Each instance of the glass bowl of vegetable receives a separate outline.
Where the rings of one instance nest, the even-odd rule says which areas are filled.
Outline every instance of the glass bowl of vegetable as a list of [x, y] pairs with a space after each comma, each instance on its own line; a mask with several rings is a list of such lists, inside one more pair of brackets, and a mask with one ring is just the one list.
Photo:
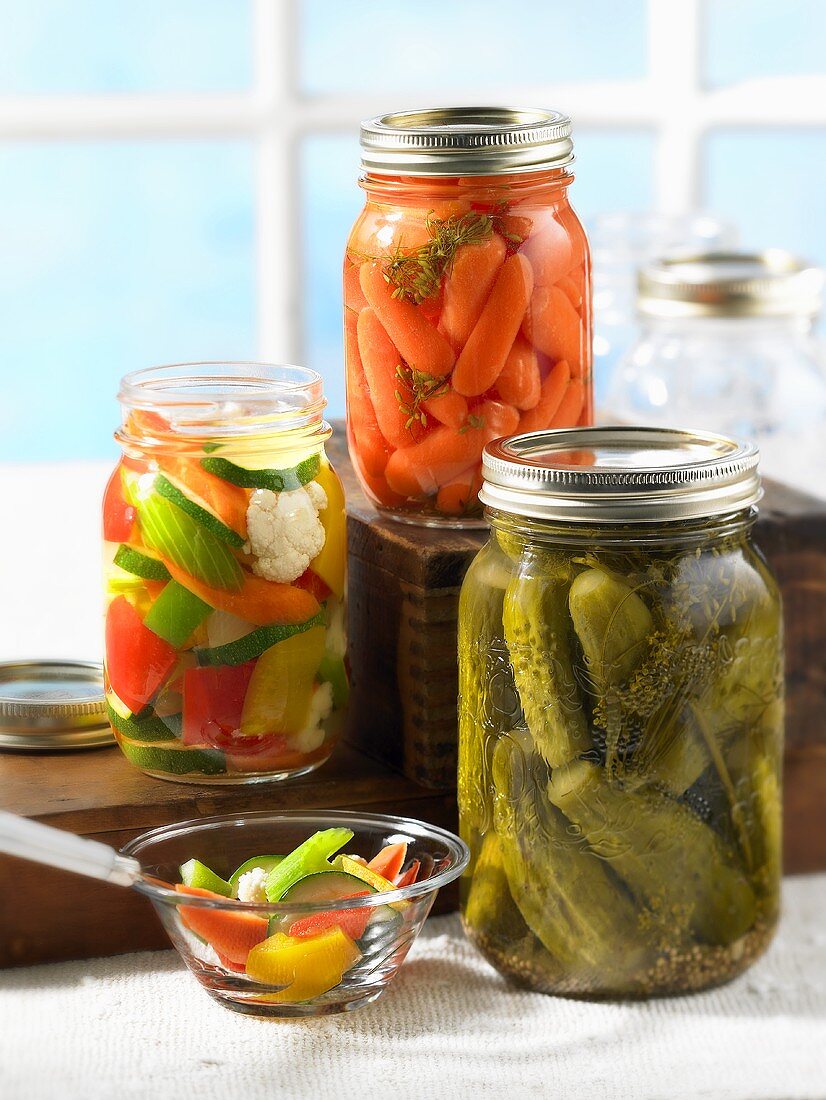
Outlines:
[[394, 977], [427, 917], [439, 888], [455, 880], [466, 867], [470, 852], [459, 838], [440, 828], [400, 816], [333, 812], [260, 812], [212, 817], [165, 826], [140, 835], [122, 850], [141, 864], [142, 875], [135, 887], [150, 898], [175, 948], [210, 996], [237, 1012], [264, 1017], [303, 1017], [348, 1011], [377, 1000]]

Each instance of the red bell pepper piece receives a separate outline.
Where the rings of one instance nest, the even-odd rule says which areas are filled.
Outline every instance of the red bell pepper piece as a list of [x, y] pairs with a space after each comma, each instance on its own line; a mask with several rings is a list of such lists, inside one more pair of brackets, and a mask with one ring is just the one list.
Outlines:
[[103, 536], [106, 541], [121, 543], [128, 541], [134, 526], [137, 510], [124, 499], [121, 476], [121, 464], [118, 464], [108, 482], [103, 496]]
[[189, 668], [184, 672], [182, 741], [187, 745], [209, 745], [227, 751], [243, 751], [244, 742], [253, 743], [261, 749], [261, 738], [246, 738], [236, 734], [240, 727], [244, 700], [255, 663], [251, 661], [235, 666], [215, 666]]
[[106, 647], [106, 664], [109, 682], [114, 692], [132, 712], [140, 711], [162, 685], [177, 662], [177, 653], [174, 647], [145, 626], [139, 614], [124, 596], [118, 596], [110, 604], [107, 611], [105, 635]]
[[321, 577], [308, 567], [308, 568], [297, 580], [293, 582], [295, 586], [303, 589], [313, 595], [320, 604], [327, 599], [331, 594], [331, 589]]
[[[289, 926], [288, 935], [305, 938], [313, 936], [333, 927], [338, 927], [349, 937], [355, 941], [363, 936], [372, 913], [372, 907], [350, 908], [313, 914], [295, 921]], [[371, 891], [362, 891], [348, 896], [352, 898], [368, 895]]]
[[394, 885], [400, 889], [406, 886], [413, 884], [417, 879], [420, 868], [420, 860], [414, 860], [406, 871], [395, 878]]

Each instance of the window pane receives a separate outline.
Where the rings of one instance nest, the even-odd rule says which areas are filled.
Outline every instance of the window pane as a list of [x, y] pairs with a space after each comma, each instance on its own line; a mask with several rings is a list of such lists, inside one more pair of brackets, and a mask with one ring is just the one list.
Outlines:
[[706, 206], [740, 225], [742, 246], [749, 248], [779, 247], [788, 249], [822, 266], [826, 266], [826, 208], [822, 202], [826, 188], [826, 130], [778, 131], [721, 131], [711, 134], [706, 141]]
[[119, 416], [115, 396], [119, 377], [126, 371], [160, 362], [204, 358], [252, 357], [255, 350], [252, 149], [242, 141], [175, 143], [152, 142], [7, 145], [0, 148], [0, 234], [5, 254], [0, 276], [0, 330], [3, 334], [2, 401], [0, 405], [0, 459], [52, 459], [101, 457], [113, 453], [111, 434]]
[[[345, 243], [351, 226], [363, 204], [363, 194], [357, 183], [359, 168], [358, 142], [351, 135], [316, 135], [305, 139], [302, 148], [303, 245], [305, 262], [304, 309], [304, 345], [306, 362], [324, 376], [330, 416], [344, 415], [344, 391], [341, 304], [341, 266]], [[651, 203], [654, 135], [645, 131], [609, 132], [586, 130], [575, 132], [577, 156], [576, 179], [570, 191], [573, 204], [583, 219], [602, 211], [646, 209]]]
[[586, 3], [538, 3], [534, 0], [451, 0], [420, 0], [414, 5], [408, 0], [352, 0], [334, 5], [327, 0], [302, 0], [301, 15], [300, 84], [311, 95], [333, 92], [387, 92], [389, 110], [397, 106], [400, 93], [415, 93], [424, 102], [432, 102], [432, 89], [488, 88], [493, 91], [526, 84], [533, 86], [578, 80], [638, 78], [646, 69], [646, 5], [644, 0], [624, 0], [620, 16], [616, 0], [590, 0]]
[[220, 91], [245, 88], [251, 84], [251, 0], [140, 0], [139, 4], [107, 0], [0, 0], [0, 94], [92, 93], [97, 92]]
[[826, 36], [826, 5], [820, 0], [741, 0], [707, 0], [705, 10], [706, 36], [705, 59], [705, 79], [710, 86], [719, 86], [768, 77], [826, 72], [826, 52], [823, 47]]

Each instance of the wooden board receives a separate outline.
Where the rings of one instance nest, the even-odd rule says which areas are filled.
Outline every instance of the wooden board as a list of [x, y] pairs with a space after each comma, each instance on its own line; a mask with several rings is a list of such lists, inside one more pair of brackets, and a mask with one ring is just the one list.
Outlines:
[[[466, 568], [487, 537], [485, 532], [438, 530], [408, 526], [381, 518], [362, 495], [346, 454], [343, 430], [339, 430], [330, 453], [346, 485], [349, 512], [350, 640], [353, 668], [353, 696], [349, 738], [357, 747], [425, 785], [441, 789], [455, 784], [457, 664], [455, 639], [459, 592]], [[791, 871], [826, 869], [826, 543], [826, 503], [773, 483], [768, 483], [754, 534], [780, 582], [783, 595], [787, 659], [786, 810], [786, 866]]]
[[[425, 790], [391, 769], [341, 744], [330, 761], [315, 773], [284, 784], [242, 787], [177, 784], [151, 779], [133, 768], [115, 747], [70, 754], [0, 755], [0, 804], [2, 808], [119, 847], [143, 831], [164, 824], [216, 814], [268, 809], [352, 809], [399, 814], [456, 829], [455, 794]], [[135, 892], [0, 855], [0, 968], [168, 946], [166, 936], [149, 903]], [[448, 888], [437, 897], [437, 911], [448, 911], [457, 905], [457, 890]]]

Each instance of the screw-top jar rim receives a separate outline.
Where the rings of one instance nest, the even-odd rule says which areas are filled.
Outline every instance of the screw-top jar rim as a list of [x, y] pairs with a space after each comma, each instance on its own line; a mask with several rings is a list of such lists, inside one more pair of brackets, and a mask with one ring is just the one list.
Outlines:
[[574, 160], [570, 118], [558, 111], [540, 108], [473, 106], [456, 106], [392, 112], [361, 122], [362, 167], [369, 173], [409, 176], [464, 176], [520, 173], [565, 167]]
[[706, 317], [812, 317], [821, 311], [824, 273], [784, 250], [770, 249], [759, 253], [735, 252], [675, 252], [643, 266], [638, 274], [637, 310], [642, 316], [662, 318]]
[[[162, 445], [170, 430], [178, 437], [197, 439], [205, 436], [253, 439], [278, 432], [309, 431], [328, 437], [331, 429], [322, 419], [326, 403], [321, 375], [303, 366], [247, 362], [191, 362], [144, 368], [122, 377], [118, 398], [124, 410], [123, 426], [116, 436], [120, 442], [144, 446], [154, 438]], [[133, 410], [151, 415], [144, 418], [140, 437], [135, 436]], [[151, 413], [163, 418], [161, 431], [154, 433]]]
[[762, 496], [756, 445], [712, 433], [686, 430], [625, 426], [546, 430], [505, 438], [488, 445], [483, 452], [483, 484], [479, 498], [488, 509], [539, 520], [578, 524], [654, 524], [724, 515], [752, 508]]

